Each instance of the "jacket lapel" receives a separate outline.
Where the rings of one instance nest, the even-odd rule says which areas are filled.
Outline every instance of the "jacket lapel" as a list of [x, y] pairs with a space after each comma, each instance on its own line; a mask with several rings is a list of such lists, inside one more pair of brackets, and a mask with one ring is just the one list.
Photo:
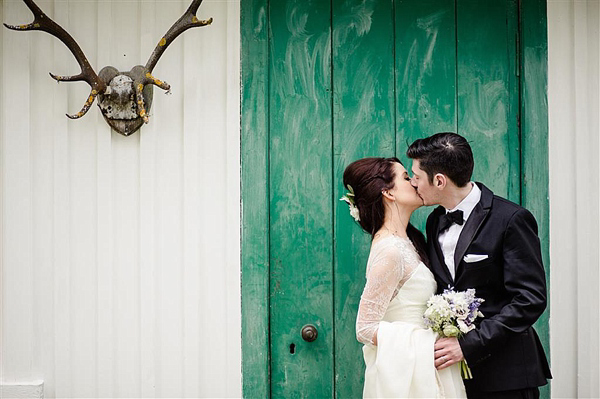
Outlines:
[[445, 263], [443, 254], [439, 242], [439, 220], [441, 215], [445, 213], [444, 208], [440, 206], [434, 210], [435, 215], [434, 219], [434, 223], [432, 223], [432, 232], [431, 230], [427, 236], [432, 238], [430, 244], [433, 251], [430, 251], [432, 271], [440, 277], [445, 282], [449, 285], [453, 285], [453, 279]]
[[458, 240], [456, 247], [454, 256], [455, 268], [455, 279], [456, 281], [463, 270], [463, 258], [467, 250], [489, 213], [493, 197], [493, 193], [481, 183], [476, 183], [480, 188], [482, 192], [480, 202], [475, 207], [467, 220]]

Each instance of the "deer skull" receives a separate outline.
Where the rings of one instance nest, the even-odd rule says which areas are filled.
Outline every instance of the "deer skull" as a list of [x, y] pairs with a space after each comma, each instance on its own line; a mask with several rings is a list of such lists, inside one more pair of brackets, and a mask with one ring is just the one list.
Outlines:
[[[140, 74], [143, 73], [143, 66], [135, 66], [130, 72], [119, 72], [116, 68], [108, 66], [102, 69], [98, 75], [100, 79], [107, 83], [107, 87], [104, 93], [98, 95], [98, 105], [107, 123], [115, 130], [127, 136], [138, 130], [141, 126], [149, 118], [140, 115], [138, 109], [138, 104], [136, 98], [135, 82], [140, 81]], [[142, 92], [142, 103], [145, 108], [145, 112], [148, 113], [151, 107], [153, 94], [153, 85], [144, 85]]]
[[4, 24], [8, 29], [21, 31], [32, 30], [39, 30], [44, 31], [60, 39], [72, 52], [81, 68], [80, 74], [72, 76], [58, 76], [50, 73], [51, 77], [58, 81], [86, 81], [91, 87], [91, 92], [81, 111], [74, 115], [66, 115], [72, 119], [77, 119], [86, 114], [97, 96], [98, 105], [107, 123], [118, 132], [126, 136], [130, 135], [139, 129], [143, 123], [148, 123], [148, 112], [151, 106], [153, 93], [153, 85], [158, 86], [169, 93], [170, 85], [153, 77], [152, 72], [158, 61], [168, 46], [182, 33], [190, 28], [210, 25], [214, 19], [200, 20], [195, 15], [203, 0], [194, 0], [183, 15], [175, 23], [160, 40], [150, 57], [145, 66], [138, 65], [133, 67], [130, 72], [119, 72], [116, 68], [109, 66], [103, 68], [97, 75], [76, 41], [61, 27], [43, 13], [33, 0], [23, 0], [34, 15], [34, 21], [30, 24], [17, 26]]

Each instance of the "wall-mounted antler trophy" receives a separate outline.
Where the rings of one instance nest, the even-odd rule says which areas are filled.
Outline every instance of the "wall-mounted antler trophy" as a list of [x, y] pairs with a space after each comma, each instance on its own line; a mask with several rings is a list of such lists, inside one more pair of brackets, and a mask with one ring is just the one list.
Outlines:
[[158, 80], [152, 76], [153, 69], [168, 46], [182, 33], [188, 29], [212, 24], [213, 19], [199, 20], [195, 15], [203, 0], [194, 0], [183, 15], [174, 24], [160, 40], [147, 62], [145, 66], [138, 65], [133, 67], [130, 72], [119, 72], [116, 68], [109, 66], [103, 68], [97, 75], [78, 44], [64, 29], [43, 13], [33, 0], [23, 0], [34, 15], [34, 20], [31, 24], [18, 26], [3, 24], [9, 29], [22, 31], [31, 30], [40, 30], [48, 33], [58, 38], [68, 47], [75, 57], [81, 68], [81, 73], [73, 76], [58, 76], [50, 73], [51, 77], [58, 81], [86, 81], [91, 87], [91, 92], [81, 111], [74, 115], [66, 115], [72, 119], [77, 119], [86, 114], [97, 96], [98, 104], [105, 119], [110, 126], [123, 135], [127, 136], [133, 133], [141, 127], [142, 123], [147, 123], [152, 100], [153, 84], [165, 90], [169, 90], [170, 86], [166, 82]]

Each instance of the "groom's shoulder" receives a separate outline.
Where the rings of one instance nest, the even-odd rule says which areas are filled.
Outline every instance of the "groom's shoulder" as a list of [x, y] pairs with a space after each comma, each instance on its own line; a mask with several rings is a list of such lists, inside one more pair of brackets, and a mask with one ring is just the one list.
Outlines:
[[505, 220], [508, 222], [515, 217], [520, 217], [533, 218], [531, 212], [522, 206], [503, 197], [494, 194], [492, 202], [492, 214]]
[[490, 208], [492, 214], [498, 222], [498, 218], [508, 221], [516, 215], [527, 217], [525, 218], [533, 217], [527, 209], [516, 203], [505, 198], [495, 194], [491, 190], [481, 183], [477, 183], [481, 190], [481, 203], [484, 208]]
[[481, 192], [481, 197], [480, 201], [481, 205], [485, 208], [490, 208], [495, 211], [512, 212], [517, 212], [522, 209], [526, 209], [521, 206], [507, 199], [496, 194], [481, 182], [476, 183], [479, 188]]
[[493, 199], [492, 208], [501, 209], [507, 211], [511, 211], [516, 212], [522, 209], [526, 209], [520, 205], [505, 198], [494, 194]]

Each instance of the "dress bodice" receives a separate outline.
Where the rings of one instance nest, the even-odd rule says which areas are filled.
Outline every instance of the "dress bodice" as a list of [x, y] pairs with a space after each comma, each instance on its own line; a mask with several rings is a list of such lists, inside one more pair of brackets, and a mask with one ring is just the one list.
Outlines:
[[381, 321], [393, 322], [398, 321], [414, 324], [425, 328], [423, 316], [427, 308], [427, 302], [432, 295], [436, 293], [436, 282], [430, 270], [422, 263], [422, 262], [421, 261], [410, 277], [400, 288], [397, 294], [391, 301]]
[[429, 270], [420, 259], [415, 248], [409, 239], [391, 235], [373, 243], [367, 264], [366, 276], [367, 280], [360, 302], [356, 326], [357, 338], [360, 342], [373, 344], [375, 336], [381, 321], [404, 321], [423, 326], [422, 316], [425, 311], [426, 303], [430, 296], [435, 293], [436, 287], [435, 279]]

